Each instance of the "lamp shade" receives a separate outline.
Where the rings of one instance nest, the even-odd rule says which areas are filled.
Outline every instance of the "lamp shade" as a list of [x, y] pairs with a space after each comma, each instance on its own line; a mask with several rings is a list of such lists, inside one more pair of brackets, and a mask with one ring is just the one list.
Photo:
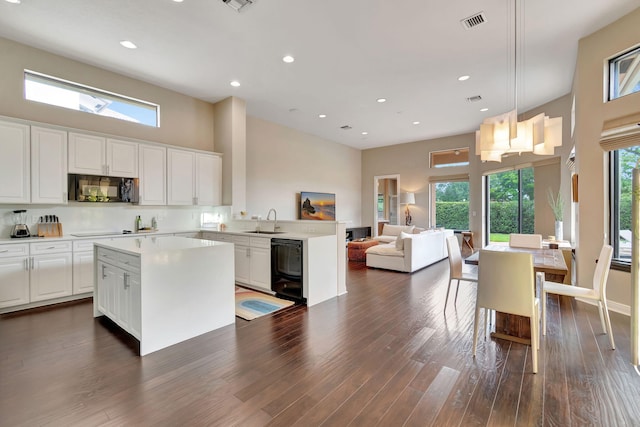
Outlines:
[[415, 194], [412, 192], [408, 192], [404, 193], [401, 193], [400, 198], [400, 203], [403, 204], [415, 204]]

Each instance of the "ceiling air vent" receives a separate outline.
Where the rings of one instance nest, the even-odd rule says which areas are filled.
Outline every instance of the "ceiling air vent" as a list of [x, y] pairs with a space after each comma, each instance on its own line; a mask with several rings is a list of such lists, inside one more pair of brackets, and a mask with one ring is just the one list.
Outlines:
[[341, 129], [345, 130], [349, 130], [353, 128], [349, 125], [343, 125], [345, 126], [341, 126]]
[[475, 95], [477, 96], [468, 97], [467, 100], [469, 102], [477, 102], [482, 100], [482, 97], [479, 95]]
[[460, 21], [461, 23], [465, 29], [470, 29], [475, 27], [486, 22], [486, 17], [483, 11], [480, 12], [464, 19]]

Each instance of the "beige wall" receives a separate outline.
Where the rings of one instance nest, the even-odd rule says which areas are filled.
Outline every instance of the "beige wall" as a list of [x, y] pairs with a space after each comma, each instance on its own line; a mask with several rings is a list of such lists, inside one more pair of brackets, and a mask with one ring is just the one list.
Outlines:
[[[475, 133], [378, 148], [363, 151], [362, 200], [363, 223], [369, 225], [373, 219], [373, 189], [374, 175], [400, 174], [400, 184], [401, 192], [415, 192], [417, 205], [410, 207], [414, 225], [422, 227], [434, 226], [429, 217], [429, 179], [433, 176], [443, 176], [469, 173], [470, 207], [470, 230], [474, 232], [474, 241], [477, 246], [481, 245], [484, 236], [483, 199], [483, 173], [501, 170], [548, 161], [555, 156], [560, 158], [554, 165], [544, 166], [550, 174], [540, 178], [544, 193], [549, 185], [555, 188], [561, 187], [566, 200], [570, 200], [570, 172], [564, 165], [571, 148], [569, 125], [570, 119], [570, 96], [566, 95], [520, 116], [527, 118], [544, 111], [550, 117], [563, 117], [563, 146], [556, 149], [554, 156], [539, 156], [530, 154], [516, 155], [503, 159], [502, 163], [492, 162], [482, 163], [475, 153]], [[469, 166], [448, 168], [429, 168], [429, 152], [466, 147], [470, 148], [470, 159]], [[554, 234], [554, 220], [546, 213], [549, 209], [545, 192], [544, 197], [536, 195], [535, 209], [544, 213], [536, 223], [536, 232], [546, 235]], [[571, 219], [568, 203], [565, 215], [565, 238], [570, 239]], [[563, 182], [566, 176], [567, 183]]]
[[[0, 37], [0, 111], [0, 115], [132, 138], [209, 151], [214, 151], [214, 108], [212, 104], [199, 100], [150, 84], [17, 43]], [[28, 69], [75, 82], [154, 103], [160, 105], [160, 127], [156, 128], [24, 100], [23, 92], [23, 69]]]
[[[361, 155], [359, 150], [329, 141], [253, 117], [247, 116], [247, 212], [252, 215], [260, 215], [265, 218], [270, 208], [276, 208], [279, 219], [292, 220], [297, 219], [298, 211], [298, 192], [303, 191], [336, 193], [336, 216], [338, 220], [347, 221], [347, 227], [360, 225], [361, 211]], [[235, 205], [234, 210], [244, 208]]]
[[[577, 279], [580, 286], [590, 287], [596, 260], [603, 242], [608, 242], [608, 207], [606, 155], [599, 146], [599, 140], [602, 129], [603, 121], [640, 111], [640, 92], [609, 102], [604, 103], [605, 73], [607, 59], [639, 44], [640, 9], [637, 9], [621, 19], [583, 39], [579, 43], [578, 57], [574, 85], [574, 91], [576, 98], [576, 124], [574, 136], [576, 147], [576, 169], [579, 175], [579, 202], [576, 207], [577, 229]], [[620, 304], [629, 306], [630, 296], [630, 274], [612, 271], [609, 279], [608, 298]]]
[[239, 206], [238, 211], [243, 210], [246, 205], [246, 102], [240, 98], [230, 97], [215, 104], [215, 132], [216, 150], [223, 153], [223, 181], [222, 204]]

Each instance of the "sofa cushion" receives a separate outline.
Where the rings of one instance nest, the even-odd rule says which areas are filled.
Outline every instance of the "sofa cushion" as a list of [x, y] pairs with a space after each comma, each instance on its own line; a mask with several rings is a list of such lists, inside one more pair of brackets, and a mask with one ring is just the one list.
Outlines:
[[382, 243], [388, 243], [395, 242], [397, 236], [390, 236], [384, 235], [380, 235], [375, 237], [374, 238], [374, 239]]
[[383, 228], [381, 235], [384, 236], [398, 236], [401, 232], [412, 233], [415, 227], [413, 226], [407, 226], [393, 225], [385, 224], [384, 223]]
[[401, 231], [395, 242], [396, 249], [400, 251], [404, 251], [404, 239], [407, 238], [411, 238], [411, 234], [406, 233], [403, 231]]
[[404, 251], [396, 249], [395, 244], [383, 244], [371, 247], [366, 250], [366, 254], [371, 254], [389, 256], [400, 257], [404, 257]]

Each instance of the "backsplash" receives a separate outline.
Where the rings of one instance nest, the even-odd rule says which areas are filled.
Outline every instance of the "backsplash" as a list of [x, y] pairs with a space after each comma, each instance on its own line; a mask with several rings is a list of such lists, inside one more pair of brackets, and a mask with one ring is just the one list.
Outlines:
[[27, 224], [32, 234], [37, 232], [37, 224], [39, 217], [47, 215], [56, 215], [63, 226], [63, 233], [67, 235], [74, 232], [134, 230], [134, 222], [137, 215], [141, 216], [143, 227], [150, 227], [152, 218], [156, 218], [159, 230], [191, 229], [201, 227], [201, 213], [211, 213], [215, 216], [219, 216], [222, 222], [228, 221], [231, 216], [231, 208], [227, 206], [214, 207], [174, 206], [141, 206], [129, 204], [95, 204], [71, 202], [67, 205], [34, 205], [30, 204], [16, 205], [0, 205], [0, 238], [9, 238], [13, 223], [12, 214], [13, 210], [27, 209]]

